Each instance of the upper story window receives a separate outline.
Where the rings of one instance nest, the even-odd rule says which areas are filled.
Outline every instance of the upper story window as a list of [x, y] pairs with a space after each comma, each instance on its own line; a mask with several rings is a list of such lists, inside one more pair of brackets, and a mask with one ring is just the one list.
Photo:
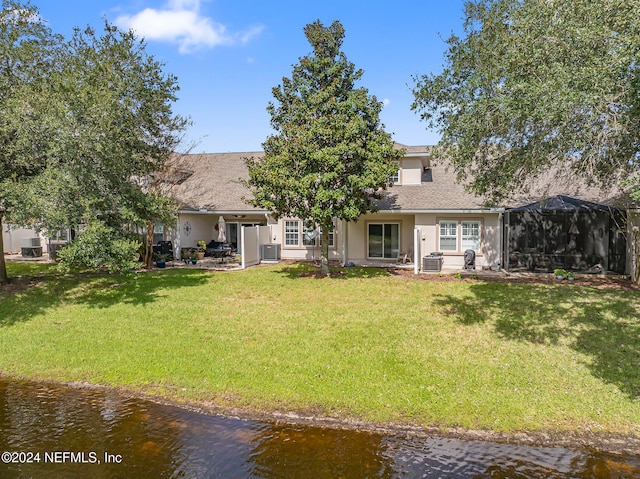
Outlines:
[[399, 182], [400, 176], [399, 162], [395, 161], [394, 164], [398, 168], [395, 173], [388, 178], [388, 183], [392, 185]]

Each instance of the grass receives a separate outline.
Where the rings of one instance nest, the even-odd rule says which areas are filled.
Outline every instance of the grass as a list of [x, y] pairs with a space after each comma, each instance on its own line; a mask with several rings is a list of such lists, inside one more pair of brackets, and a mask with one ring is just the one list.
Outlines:
[[505, 284], [477, 281], [416, 281], [397, 278], [377, 269], [346, 268], [343, 277], [331, 279], [299, 277], [310, 271], [307, 265], [279, 265], [226, 274], [183, 269], [119, 276], [89, 275], [60, 276], [45, 266], [9, 263], [9, 274], [31, 277], [31, 288], [0, 294], [0, 374], [60, 381], [82, 381], [120, 387], [181, 401], [206, 401], [217, 405], [258, 411], [291, 410], [378, 422], [510, 431], [584, 431], [640, 435], [640, 291], [602, 290], [574, 285]]

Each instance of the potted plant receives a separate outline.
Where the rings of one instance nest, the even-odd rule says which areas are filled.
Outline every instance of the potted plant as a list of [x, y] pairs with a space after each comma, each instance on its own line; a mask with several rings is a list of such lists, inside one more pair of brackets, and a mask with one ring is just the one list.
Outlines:
[[199, 251], [195, 251], [191, 253], [190, 259], [192, 264], [196, 264], [198, 259], [202, 259], [200, 257], [200, 253]]
[[206, 243], [204, 240], [200, 240], [196, 242], [196, 243], [198, 247], [197, 254], [197, 259], [203, 259], [205, 255], [206, 247]]
[[568, 276], [568, 272], [564, 269], [556, 268], [558, 269], [554, 269], [554, 275], [557, 279], [562, 280], [566, 279]]
[[166, 263], [167, 257], [169, 255], [154, 254], [154, 259], [158, 268], [164, 268], [166, 267]]

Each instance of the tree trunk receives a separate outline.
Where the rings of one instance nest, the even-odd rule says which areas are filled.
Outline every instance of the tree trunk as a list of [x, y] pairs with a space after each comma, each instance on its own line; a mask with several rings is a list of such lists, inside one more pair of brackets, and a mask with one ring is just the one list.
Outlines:
[[329, 250], [329, 228], [323, 227], [321, 233], [321, 276], [330, 276], [328, 256]]
[[3, 213], [0, 209], [0, 283], [4, 283], [8, 282], [8, 278], [6, 268], [6, 264], [4, 255], [3, 232], [2, 220], [3, 216]]
[[154, 223], [148, 221], [146, 225], [146, 236], [144, 248], [144, 257], [143, 259], [147, 269], [151, 269], [153, 260], [153, 233]]
[[640, 228], [634, 225], [632, 228], [631, 241], [630, 250], [631, 248], [632, 260], [631, 262], [632, 266], [631, 275], [631, 279], [633, 283], [640, 283]]

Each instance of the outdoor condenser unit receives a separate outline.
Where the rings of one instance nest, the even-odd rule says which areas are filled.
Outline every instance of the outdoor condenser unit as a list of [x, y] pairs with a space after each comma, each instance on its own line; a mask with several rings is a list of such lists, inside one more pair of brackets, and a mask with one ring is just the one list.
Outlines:
[[428, 256], [424, 256], [423, 259], [422, 270], [426, 272], [440, 272], [441, 270], [443, 259], [442, 255], [430, 255]]
[[38, 237], [32, 237], [28, 238], [23, 238], [22, 241], [22, 247], [27, 248], [33, 248], [40, 247], [41, 245], [41, 239]]
[[280, 261], [280, 244], [263, 244], [261, 247], [261, 259], [268, 261]]
[[22, 257], [42, 257], [42, 249], [40, 239], [39, 237], [32, 237], [30, 238], [23, 238], [21, 251]]

